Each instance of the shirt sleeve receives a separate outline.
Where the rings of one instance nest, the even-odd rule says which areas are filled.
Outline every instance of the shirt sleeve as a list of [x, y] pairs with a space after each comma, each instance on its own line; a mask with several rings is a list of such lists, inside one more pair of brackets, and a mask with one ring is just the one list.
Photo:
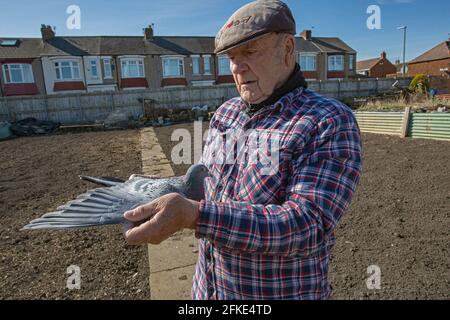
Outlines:
[[301, 153], [290, 163], [291, 176], [286, 187], [285, 203], [279, 205], [271, 204], [267, 205], [238, 202], [219, 202], [202, 200], [200, 203], [199, 218], [196, 229], [196, 237], [207, 239], [217, 246], [224, 247], [232, 251], [273, 255], [286, 255], [309, 256], [315, 254], [322, 246], [326, 239], [330, 235], [349, 206], [359, 181], [362, 165], [362, 149], [359, 128], [353, 115], [349, 112], [332, 115], [319, 122], [314, 131], [316, 132], [303, 148]]

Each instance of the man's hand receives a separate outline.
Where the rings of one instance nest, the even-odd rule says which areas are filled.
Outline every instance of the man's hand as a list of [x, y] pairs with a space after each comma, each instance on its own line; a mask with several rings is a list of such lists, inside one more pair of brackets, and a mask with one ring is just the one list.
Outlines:
[[155, 199], [151, 202], [124, 213], [124, 218], [134, 223], [124, 230], [124, 234], [126, 241], [130, 244], [136, 245], [145, 243], [158, 244], [169, 237], [176, 232], [185, 228], [195, 229], [199, 213], [199, 203], [195, 201], [185, 198], [177, 193], [171, 193]]

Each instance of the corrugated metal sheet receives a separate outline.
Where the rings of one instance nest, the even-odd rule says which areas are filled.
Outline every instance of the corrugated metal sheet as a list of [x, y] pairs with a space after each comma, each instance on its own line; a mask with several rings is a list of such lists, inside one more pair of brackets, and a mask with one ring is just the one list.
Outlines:
[[355, 112], [356, 119], [360, 128], [361, 132], [376, 133], [383, 134], [400, 135], [401, 133], [402, 123], [404, 112]]
[[408, 135], [413, 138], [426, 138], [450, 141], [450, 113], [414, 113], [411, 114], [409, 126]]

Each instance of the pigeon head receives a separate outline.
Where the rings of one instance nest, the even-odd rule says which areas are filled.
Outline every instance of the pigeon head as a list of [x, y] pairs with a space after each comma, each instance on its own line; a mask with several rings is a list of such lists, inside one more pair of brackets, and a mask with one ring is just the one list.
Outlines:
[[195, 164], [190, 167], [186, 173], [184, 177], [184, 181], [186, 188], [186, 193], [187, 197], [193, 200], [198, 201], [202, 200], [204, 197], [204, 179], [209, 176], [210, 176], [209, 171], [204, 165], [200, 164]]

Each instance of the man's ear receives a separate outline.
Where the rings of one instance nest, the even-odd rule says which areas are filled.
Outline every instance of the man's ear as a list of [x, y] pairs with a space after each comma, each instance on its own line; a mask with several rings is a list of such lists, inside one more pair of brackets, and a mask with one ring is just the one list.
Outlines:
[[285, 62], [286, 66], [290, 66], [292, 62], [292, 60], [295, 60], [295, 40], [293, 36], [289, 34], [290, 35], [285, 35], [284, 43], [285, 51]]

